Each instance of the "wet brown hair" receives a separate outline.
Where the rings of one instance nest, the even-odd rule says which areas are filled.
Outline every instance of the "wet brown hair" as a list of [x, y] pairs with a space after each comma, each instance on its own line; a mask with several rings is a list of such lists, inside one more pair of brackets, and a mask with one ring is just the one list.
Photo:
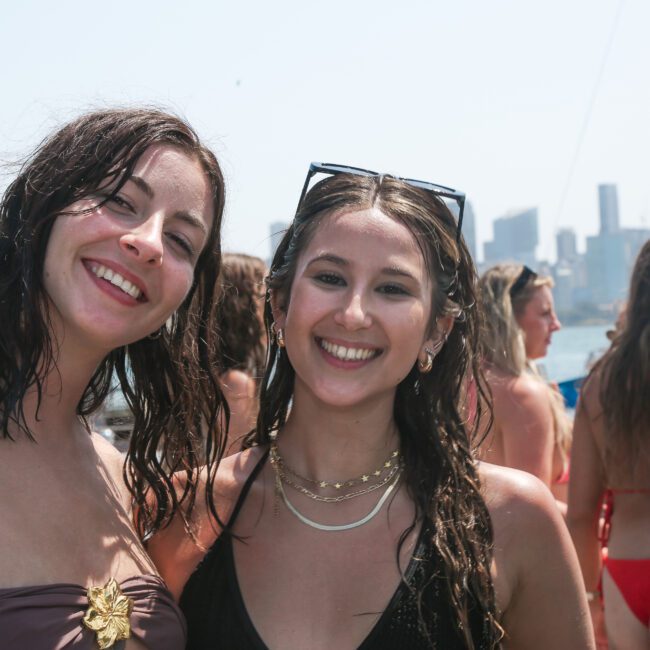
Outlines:
[[[103, 187], [113, 188], [100, 205], [113, 198], [127, 181], [143, 152], [154, 144], [172, 145], [198, 162], [212, 190], [214, 219], [207, 241], [196, 263], [193, 286], [158, 339], [145, 338], [112, 351], [97, 368], [77, 408], [79, 415], [86, 417], [96, 410], [108, 395], [115, 377], [135, 417], [124, 477], [136, 503], [139, 533], [146, 536], [169, 520], [181, 501], [195, 501], [201, 431], [212, 430], [223, 400], [214, 374], [215, 338], [208, 325], [213, 309], [213, 287], [220, 269], [220, 234], [225, 195], [223, 177], [214, 154], [202, 144], [190, 126], [177, 117], [155, 109], [115, 109], [89, 113], [72, 121], [41, 143], [23, 165], [14, 181], [8, 187], [0, 204], [0, 308], [4, 325], [0, 330], [0, 436], [12, 439], [21, 434], [33, 439], [23, 412], [23, 397], [28, 389], [36, 388], [39, 403], [45, 375], [56, 367], [56, 342], [52, 340], [47, 298], [43, 284], [43, 263], [54, 220], [74, 203]], [[179, 498], [172, 487], [171, 474], [183, 470], [188, 476], [187, 487]], [[210, 438], [206, 445], [208, 461], [216, 461], [223, 443]], [[154, 508], [147, 507], [147, 495], [152, 493]]]
[[[270, 270], [269, 288], [277, 294], [279, 304], [288, 304], [298, 259], [321, 224], [329, 215], [345, 210], [357, 211], [374, 207], [406, 226], [418, 242], [428, 271], [434, 279], [430, 328], [433, 332], [436, 316], [455, 315], [456, 322], [430, 373], [421, 375], [416, 362], [406, 378], [398, 385], [394, 407], [394, 416], [399, 432], [407, 488], [416, 506], [416, 521], [403, 533], [397, 552], [418, 521], [431, 521], [432, 543], [442, 559], [442, 582], [446, 587], [455, 624], [468, 648], [475, 648], [470, 627], [470, 610], [477, 611], [483, 626], [483, 638], [489, 639], [489, 647], [496, 646], [501, 636], [490, 569], [492, 554], [492, 531], [489, 513], [480, 492], [479, 477], [470, 446], [472, 432], [468, 432], [458, 405], [469, 377], [473, 378], [481, 395], [485, 396], [484, 383], [478, 364], [479, 329], [475, 295], [476, 273], [465, 243], [456, 241], [456, 221], [443, 202], [430, 193], [388, 176], [374, 177], [339, 174], [317, 184], [310, 190], [276, 251]], [[285, 350], [272, 341], [261, 391], [261, 407], [256, 430], [247, 443], [269, 444], [271, 432], [285, 424], [292, 398], [295, 374]], [[427, 635], [430, 622], [422, 596], [428, 583], [417, 588], [420, 625]], [[273, 319], [271, 305], [267, 304], [264, 318], [270, 335]], [[431, 583], [441, 576], [428, 576]]]
[[227, 253], [223, 256], [221, 272], [217, 286], [219, 296], [215, 326], [219, 334], [218, 366], [220, 374], [232, 369], [244, 371], [257, 381], [261, 380], [266, 361], [265, 331], [259, 317], [259, 301], [264, 299], [265, 289], [266, 264], [260, 258], [240, 253]]
[[605, 436], [606, 454], [611, 459], [634, 467], [641, 459], [646, 463], [650, 455], [650, 402], [647, 397], [650, 392], [650, 240], [642, 248], [638, 256], [632, 273], [624, 326], [614, 341], [610, 349], [590, 372], [601, 372], [602, 379], [600, 399], [606, 419]]

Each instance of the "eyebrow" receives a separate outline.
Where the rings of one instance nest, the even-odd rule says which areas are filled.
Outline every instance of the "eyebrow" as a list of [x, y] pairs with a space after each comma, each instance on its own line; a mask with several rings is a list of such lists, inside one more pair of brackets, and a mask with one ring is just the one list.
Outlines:
[[[207, 234], [207, 229], [203, 221], [190, 213], [185, 211], [179, 211], [174, 214], [173, 217], [186, 223], [192, 227], [197, 228], [205, 234]], [[149, 199], [153, 199], [155, 195], [153, 188], [142, 178], [134, 175], [128, 177]]]
[[186, 223], [190, 226], [200, 230], [202, 233], [207, 234], [208, 231], [206, 226], [202, 220], [198, 218], [194, 215], [185, 211], [181, 211], [174, 213], [173, 218], [180, 220]]
[[140, 177], [133, 175], [128, 178], [128, 180], [132, 181], [143, 193], [147, 195], [147, 197], [151, 199], [154, 198], [154, 192], [150, 185], [146, 181]]
[[[315, 263], [322, 261], [330, 262], [343, 267], [349, 266], [348, 260], [332, 254], [326, 253], [313, 258], [307, 265], [308, 267]], [[386, 267], [381, 269], [381, 274], [392, 276], [406, 277], [414, 281], [417, 281], [413, 274], [400, 267], [394, 266]]]

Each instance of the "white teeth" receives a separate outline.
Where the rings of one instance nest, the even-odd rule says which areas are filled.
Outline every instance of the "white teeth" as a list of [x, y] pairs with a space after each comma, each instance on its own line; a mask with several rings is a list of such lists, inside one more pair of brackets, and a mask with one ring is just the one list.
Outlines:
[[365, 348], [349, 348], [328, 342], [324, 339], [320, 339], [320, 346], [330, 354], [338, 359], [346, 361], [357, 360], [365, 360], [375, 356], [377, 350], [373, 350]]
[[91, 265], [90, 267], [92, 271], [97, 277], [105, 279], [135, 299], [138, 299], [141, 295], [141, 291], [133, 284], [118, 273], [100, 264], [98, 265]]

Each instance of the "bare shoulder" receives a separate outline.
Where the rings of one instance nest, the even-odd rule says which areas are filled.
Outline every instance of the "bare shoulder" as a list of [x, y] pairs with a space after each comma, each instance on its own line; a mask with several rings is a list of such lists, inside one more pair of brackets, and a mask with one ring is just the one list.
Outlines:
[[510, 518], [545, 518], [549, 514], [553, 515], [557, 514], [557, 507], [550, 492], [544, 483], [530, 473], [484, 462], [479, 462], [479, 471], [484, 499], [492, 517], [500, 518], [506, 515]]
[[548, 488], [537, 478], [525, 472], [481, 463], [479, 470], [484, 498], [490, 513], [494, 534], [492, 571], [499, 608], [502, 614], [502, 623], [508, 636], [507, 647], [540, 650], [551, 648], [593, 648], [586, 596], [575, 551], [562, 517]]
[[530, 404], [548, 404], [548, 389], [543, 382], [525, 373], [518, 376], [497, 372], [491, 372], [489, 376], [490, 385], [495, 403], [495, 408], [510, 409], [514, 406], [519, 406], [528, 408]]
[[564, 528], [564, 524], [555, 500], [546, 485], [535, 476], [527, 472], [482, 462], [479, 465], [483, 496], [489, 512], [494, 532], [495, 549], [502, 552], [507, 559], [509, 572], [517, 572], [530, 558], [530, 554], [536, 549], [542, 550], [547, 543], [553, 543]]
[[585, 381], [581, 388], [580, 393], [579, 407], [586, 411], [590, 417], [594, 417], [602, 412], [600, 397], [603, 380], [601, 370], [598, 368], [591, 372]]
[[[207, 469], [203, 469], [200, 475], [195, 504], [191, 512], [179, 513], [167, 527], [157, 532], [147, 545], [147, 549], [157, 567], [172, 593], [178, 599], [187, 580], [205, 554], [217, 540], [221, 532], [221, 527], [208, 506], [206, 497], [209, 486]], [[255, 447], [221, 460], [212, 485], [215, 509], [220, 522], [226, 524], [229, 520], [242, 489], [251, 473], [263, 457], [263, 448]], [[185, 484], [185, 479], [179, 475], [174, 481], [176, 489], [181, 493]]]
[[256, 390], [255, 381], [249, 375], [242, 371], [238, 370], [229, 370], [220, 377], [221, 386], [227, 398], [239, 399], [253, 397]]

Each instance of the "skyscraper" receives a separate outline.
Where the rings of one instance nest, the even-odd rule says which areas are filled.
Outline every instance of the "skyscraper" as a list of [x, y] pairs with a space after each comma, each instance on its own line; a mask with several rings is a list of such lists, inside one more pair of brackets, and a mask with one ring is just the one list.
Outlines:
[[600, 234], [612, 234], [619, 231], [619, 211], [617, 191], [617, 186], [614, 184], [599, 184], [598, 188], [600, 219]]
[[485, 242], [484, 246], [485, 264], [490, 265], [500, 262], [516, 262], [525, 264], [534, 268], [536, 264], [535, 251], [538, 241], [537, 208], [532, 208], [522, 212], [496, 219], [493, 224], [494, 236], [493, 241]]
[[576, 234], [574, 230], [569, 228], [564, 228], [557, 231], [556, 235], [557, 257], [558, 262], [563, 261], [571, 261], [577, 258]]

